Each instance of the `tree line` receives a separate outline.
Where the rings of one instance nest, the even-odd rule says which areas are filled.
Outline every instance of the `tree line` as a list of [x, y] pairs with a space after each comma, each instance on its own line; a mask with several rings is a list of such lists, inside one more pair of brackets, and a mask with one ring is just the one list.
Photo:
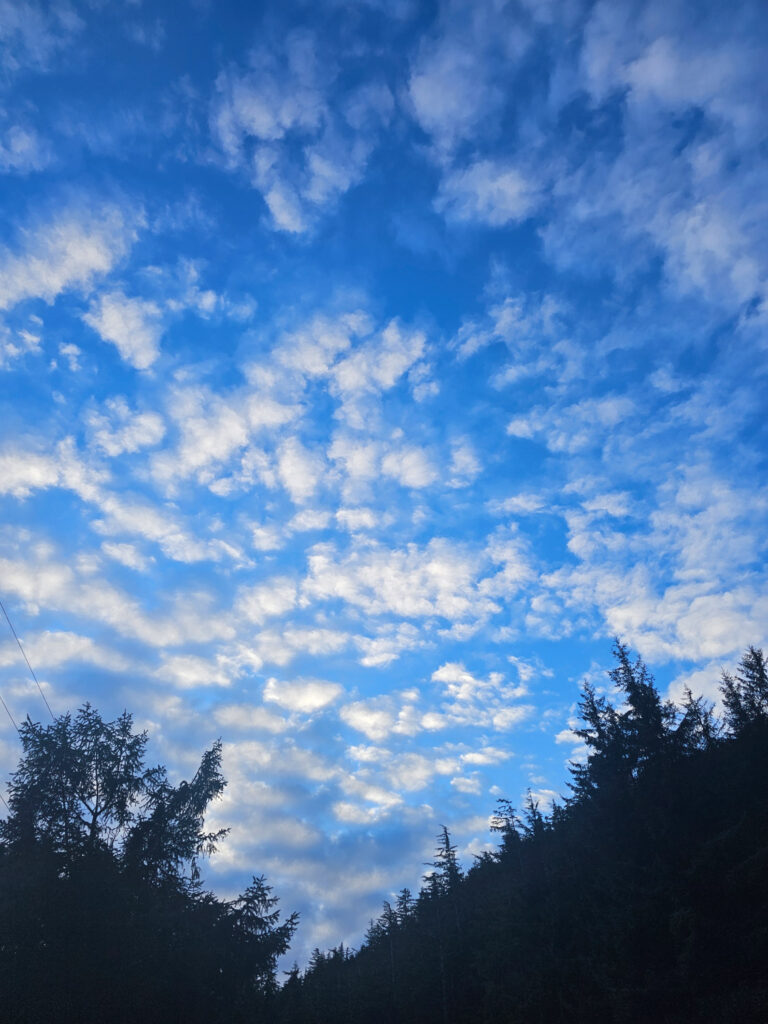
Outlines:
[[571, 764], [570, 795], [544, 813], [530, 792], [520, 812], [502, 799], [491, 822], [499, 844], [465, 869], [445, 825], [418, 894], [403, 889], [370, 925], [360, 949], [315, 950], [305, 970], [294, 967], [279, 985], [276, 972], [298, 923], [295, 913], [282, 920], [272, 890], [261, 875], [235, 900], [220, 900], [201, 884], [200, 859], [213, 853], [228, 831], [205, 831], [205, 811], [224, 788], [220, 742], [205, 752], [193, 779], [172, 785], [163, 766], [146, 767], [147, 734], [135, 732], [128, 712], [108, 723], [89, 704], [45, 727], [28, 719], [20, 728], [22, 755], [8, 789], [8, 813], [0, 825], [0, 1018], [12, 1024], [47, 1022], [274, 1022], [278, 1024], [494, 1024], [755, 1022], [768, 1020], [768, 681], [763, 651], [750, 647], [733, 674], [722, 674], [722, 720], [708, 703], [687, 691], [681, 707], [662, 699], [646, 666], [617, 641], [611, 680], [618, 700], [586, 683], [578, 703], [585, 756]]
[[575, 1024], [660, 1022], [766, 1022], [768, 1015], [768, 685], [763, 652], [749, 647], [735, 673], [722, 675], [723, 720], [716, 718], [711, 705], [687, 691], [681, 708], [662, 699], [646, 666], [617, 641], [611, 678], [619, 697], [618, 705], [590, 684], [584, 685], [579, 706], [586, 757], [571, 765], [570, 795], [545, 815], [530, 792], [521, 813], [502, 799], [491, 822], [500, 844], [464, 870], [447, 827], [441, 829], [434, 859], [416, 896], [404, 888], [370, 925], [360, 949], [315, 950], [307, 969], [290, 971], [277, 1003], [279, 1024]]

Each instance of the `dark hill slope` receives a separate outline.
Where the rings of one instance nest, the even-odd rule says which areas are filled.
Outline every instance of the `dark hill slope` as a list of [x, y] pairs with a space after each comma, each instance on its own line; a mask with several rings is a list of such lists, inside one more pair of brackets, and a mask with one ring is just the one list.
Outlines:
[[586, 686], [580, 706], [589, 759], [573, 768], [572, 797], [545, 819], [530, 798], [520, 820], [504, 801], [494, 821], [502, 846], [463, 873], [446, 829], [441, 835], [433, 872], [415, 900], [406, 891], [372, 924], [361, 950], [317, 952], [304, 975], [294, 972], [281, 993], [278, 1018], [282, 1024], [481, 1024], [573, 1022], [768, 1022], [768, 685], [762, 653], [750, 648], [734, 677], [723, 677], [726, 722], [718, 723], [703, 702], [689, 697], [682, 712], [661, 701], [648, 671], [617, 644], [617, 666], [612, 675], [623, 702], [618, 708]]

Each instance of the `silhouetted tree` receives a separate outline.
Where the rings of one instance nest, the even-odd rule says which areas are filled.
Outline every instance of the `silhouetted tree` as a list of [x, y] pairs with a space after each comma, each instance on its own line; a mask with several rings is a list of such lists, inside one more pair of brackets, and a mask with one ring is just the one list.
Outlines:
[[295, 914], [281, 924], [269, 886], [260, 877], [234, 902], [221, 901], [201, 889], [198, 858], [213, 852], [226, 831], [207, 832], [204, 826], [205, 810], [223, 788], [220, 742], [206, 751], [192, 780], [172, 787], [164, 767], [145, 768], [146, 733], [134, 733], [130, 714], [108, 723], [87, 703], [75, 715], [65, 714], [46, 727], [27, 720], [20, 729], [22, 756], [9, 785], [9, 815], [0, 824], [0, 990], [3, 994], [2, 1020], [24, 1022], [199, 1022], [268, 1019], [268, 1005], [275, 992], [276, 959], [286, 951], [297, 921]]
[[736, 735], [745, 731], [756, 723], [768, 721], [768, 674], [762, 650], [750, 646], [741, 659], [734, 676], [724, 671], [722, 675], [721, 690], [726, 711], [726, 723]]
[[149, 774], [143, 768], [147, 735], [132, 733], [132, 718], [126, 712], [113, 722], [104, 722], [93, 707], [86, 703], [74, 718], [68, 713], [61, 716], [51, 725], [43, 726], [28, 719], [20, 726], [22, 757], [9, 785], [10, 816], [0, 824], [0, 838], [6, 842], [44, 841], [50, 851], [61, 857], [63, 869], [78, 857], [102, 849], [113, 851], [124, 842], [142, 799], [148, 797]]
[[709, 749], [715, 744], [722, 730], [714, 714], [714, 706], [702, 696], [694, 697], [689, 687], [685, 687], [681, 709], [681, 715], [674, 734], [674, 743], [678, 751], [686, 754]]

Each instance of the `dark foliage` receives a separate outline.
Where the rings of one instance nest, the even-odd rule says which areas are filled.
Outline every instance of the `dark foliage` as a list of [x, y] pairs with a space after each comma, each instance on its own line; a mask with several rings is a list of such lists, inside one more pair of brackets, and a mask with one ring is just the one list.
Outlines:
[[768, 691], [763, 653], [750, 647], [733, 676], [724, 674], [722, 686], [727, 723], [721, 727], [707, 703], [688, 694], [681, 710], [661, 700], [646, 667], [617, 642], [612, 679], [622, 700], [619, 706], [585, 685], [580, 706], [587, 759], [572, 766], [572, 795], [546, 818], [530, 796], [520, 818], [508, 801], [501, 801], [491, 824], [502, 844], [463, 873], [446, 827], [440, 832], [434, 864], [415, 900], [407, 890], [371, 924], [361, 950], [316, 951], [306, 972], [291, 971], [278, 1004], [280, 1024], [536, 1024], [594, 1022], [677, 1024], [685, 1022], [763, 1022], [768, 1020]]
[[227, 830], [211, 833], [204, 831], [205, 809], [223, 789], [220, 743], [207, 750], [193, 779], [172, 787], [163, 767], [144, 768], [147, 734], [133, 732], [130, 714], [108, 723], [88, 704], [74, 716], [63, 715], [47, 728], [28, 720], [21, 728], [22, 758], [10, 784], [10, 814], [0, 825], [0, 1014], [4, 1022], [148, 1022], [258, 1021], [270, 1019], [277, 958], [286, 951], [296, 923], [295, 914], [281, 925], [269, 887], [260, 877], [234, 902], [219, 901], [201, 887], [197, 859], [212, 852]]

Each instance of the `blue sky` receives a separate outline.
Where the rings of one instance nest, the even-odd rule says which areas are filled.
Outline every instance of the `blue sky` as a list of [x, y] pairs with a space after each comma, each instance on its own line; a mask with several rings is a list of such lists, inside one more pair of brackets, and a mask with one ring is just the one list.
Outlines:
[[[750, 643], [767, 643], [766, 304], [766, 9], [762, 3], [518, 1], [265, 3], [52, 3], [0, 0], [0, 396], [0, 590], [55, 712], [90, 700], [110, 717], [127, 707], [151, 734], [153, 757], [183, 777], [214, 738], [222, 736], [228, 789], [210, 821], [233, 829], [205, 876], [224, 895], [265, 871], [286, 909], [303, 913], [293, 955], [359, 937], [383, 899], [404, 885], [416, 887], [441, 822], [451, 827], [466, 864], [491, 841], [487, 820], [500, 794], [520, 805], [528, 786], [545, 802], [564, 791], [580, 680], [603, 683], [614, 634], [646, 658], [665, 693], [679, 697], [685, 684], [715, 697], [718, 675]], [[0, 647], [1, 691], [16, 718], [45, 712], [10, 636]], [[10, 722], [0, 721], [0, 768], [11, 770], [19, 752]]]

